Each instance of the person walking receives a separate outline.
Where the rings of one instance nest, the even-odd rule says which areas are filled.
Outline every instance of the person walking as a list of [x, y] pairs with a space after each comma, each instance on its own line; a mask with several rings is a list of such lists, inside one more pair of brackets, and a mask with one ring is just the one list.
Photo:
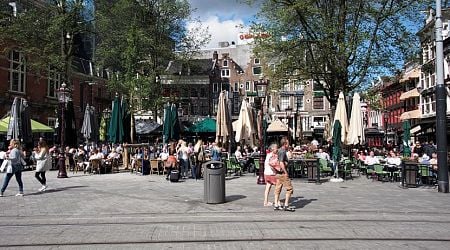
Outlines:
[[8, 168], [4, 177], [3, 184], [1, 190], [0, 196], [3, 196], [6, 189], [12, 177], [14, 175], [19, 186], [19, 192], [15, 195], [18, 196], [23, 196], [24, 192], [23, 191], [22, 172], [23, 168], [22, 162], [23, 160], [23, 156], [20, 149], [20, 145], [19, 141], [13, 139], [13, 140], [10, 141], [10, 146], [11, 150], [10, 151], [8, 155], [7, 153], [6, 159], [10, 161], [10, 165]]
[[277, 144], [273, 144], [269, 147], [271, 151], [267, 154], [264, 164], [264, 178], [265, 176], [266, 185], [264, 195], [264, 205], [265, 207], [274, 205], [273, 204], [273, 203], [268, 201], [270, 190], [273, 185], [276, 185], [277, 179], [276, 175], [276, 171], [279, 170], [278, 151], [278, 146]]
[[45, 141], [41, 139], [38, 143], [38, 152], [35, 156], [36, 162], [36, 168], [35, 177], [42, 185], [42, 187], [38, 189], [42, 192], [47, 189], [46, 178], [45, 174], [51, 167], [51, 158], [49, 153], [49, 149]]
[[[280, 170], [281, 174], [277, 174], [277, 179], [274, 198], [275, 200], [274, 210], [295, 211], [295, 208], [289, 206], [289, 201], [291, 196], [293, 192], [293, 187], [290, 179], [288, 175], [287, 169], [288, 159], [286, 153], [288, 149], [289, 145], [289, 141], [285, 136], [281, 141], [281, 148], [278, 152], [278, 158], [280, 166]], [[281, 206], [280, 201], [280, 194], [283, 187], [286, 189], [286, 194], [284, 203], [284, 207]]]

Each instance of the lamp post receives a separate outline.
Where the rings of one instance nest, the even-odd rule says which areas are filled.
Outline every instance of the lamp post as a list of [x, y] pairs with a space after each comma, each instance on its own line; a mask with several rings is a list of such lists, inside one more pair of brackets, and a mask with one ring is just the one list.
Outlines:
[[[292, 114], [292, 108], [289, 107], [285, 109], [287, 122], [288, 132], [288, 137], [291, 142], [292, 135], [290, 127], [290, 118]], [[295, 138], [295, 135], [294, 136]]]
[[65, 163], [65, 136], [66, 130], [65, 132], [66, 126], [65, 115], [67, 104], [71, 99], [70, 96], [70, 89], [66, 87], [66, 83], [63, 83], [57, 93], [60, 109], [61, 114], [60, 137], [61, 142], [60, 148], [61, 146], [58, 162], [59, 171], [57, 177], [60, 178], [65, 178], [69, 177], [67, 175]]
[[260, 150], [259, 171], [259, 175], [257, 180], [257, 184], [261, 184], [264, 185], [265, 183], [264, 172], [264, 164], [266, 155], [265, 142], [264, 144], [265, 141], [263, 137], [265, 133], [264, 133], [263, 129], [264, 117], [263, 112], [264, 106], [264, 102], [267, 95], [267, 87], [269, 83], [270, 82], [262, 77], [261, 77], [258, 82], [255, 83], [257, 95], [261, 102], [260, 101], [261, 104], [259, 112], [260, 121], [259, 126], [260, 126], [259, 131], [260, 131], [259, 138]]
[[385, 141], [385, 145], [387, 145], [388, 139], [388, 123], [389, 115], [387, 110], [386, 110], [383, 115], [384, 117], [384, 129]]

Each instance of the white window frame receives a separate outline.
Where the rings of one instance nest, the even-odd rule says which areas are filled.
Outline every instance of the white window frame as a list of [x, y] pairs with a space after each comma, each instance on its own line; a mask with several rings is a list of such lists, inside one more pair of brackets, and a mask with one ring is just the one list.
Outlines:
[[[49, 69], [48, 73], [47, 90], [47, 97], [53, 98], [57, 98], [57, 91], [61, 86], [61, 74], [56, 72], [57, 71]], [[51, 90], [52, 82], [53, 84], [53, 94], [52, 96]]]
[[256, 65], [260, 65], [260, 63], [261, 63], [259, 58], [254, 58], [254, 64]]
[[305, 107], [305, 97], [303, 96], [296, 96], [294, 99], [295, 103], [294, 104], [294, 108], [297, 109], [297, 98], [300, 98], [302, 100], [298, 110], [296, 111], [304, 111]]
[[239, 92], [239, 89], [240, 87], [238, 82], [235, 82], [234, 85], [233, 92]]
[[312, 100], [312, 109], [315, 110], [325, 110], [326, 105], [325, 104], [325, 100], [324, 98], [326, 97], [322, 96], [321, 99], [322, 97], [322, 101], [323, 105], [322, 108], [314, 108], [314, 99], [317, 98], [321, 98], [319, 97], [313, 97]]
[[[13, 92], [24, 93], [25, 93], [26, 89], [26, 62], [24, 54], [22, 52], [15, 50], [11, 50], [9, 54], [9, 58], [10, 66], [9, 71], [10, 71], [9, 81], [10, 80], [9, 90]], [[18, 74], [18, 78], [17, 89], [13, 89], [13, 78], [14, 74]], [[18, 55], [18, 60], [14, 60], [14, 56], [16, 52]]]
[[[262, 75], [262, 67], [260, 66], [254, 66], [256, 67], [252, 67], [252, 74], [255, 75]], [[255, 73], [255, 69], [260, 69], [260, 73]]]
[[280, 111], [284, 111], [287, 109], [285, 108], [289, 108], [291, 107], [290, 104], [290, 96], [280, 96], [279, 102], [280, 106]]
[[224, 77], [230, 77], [230, 70], [228, 69], [222, 69], [221, 72], [221, 76]]
[[245, 91], [250, 91], [250, 81], [246, 81], [245, 84]]
[[222, 66], [224, 67], [228, 67], [228, 60], [223, 60]]
[[304, 85], [305, 85], [301, 80], [295, 79], [293, 81], [294, 87], [293, 87], [295, 92], [296, 91], [304, 90]]
[[[326, 123], [326, 117], [324, 116], [313, 116], [312, 122], [314, 127], [324, 127]], [[317, 118], [322, 118], [322, 121], [316, 124], [316, 123], [315, 119]]]

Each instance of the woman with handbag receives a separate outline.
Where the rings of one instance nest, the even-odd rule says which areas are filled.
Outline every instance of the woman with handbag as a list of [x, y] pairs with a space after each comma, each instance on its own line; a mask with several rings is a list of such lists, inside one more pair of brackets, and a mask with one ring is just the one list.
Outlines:
[[20, 145], [19, 141], [13, 139], [10, 142], [11, 151], [10, 152], [7, 156], [7, 160], [10, 161], [8, 166], [6, 172], [1, 190], [0, 196], [3, 196], [6, 189], [12, 176], [14, 175], [19, 186], [19, 193], [16, 194], [16, 196], [23, 196], [23, 190], [22, 173], [23, 167], [22, 163], [23, 159], [23, 156], [20, 150]]
[[45, 141], [41, 139], [38, 143], [38, 152], [35, 156], [36, 162], [36, 168], [35, 177], [42, 185], [42, 187], [38, 190], [42, 192], [46, 190], [47, 188], [45, 173], [50, 169], [51, 165], [51, 160], [48, 147]]

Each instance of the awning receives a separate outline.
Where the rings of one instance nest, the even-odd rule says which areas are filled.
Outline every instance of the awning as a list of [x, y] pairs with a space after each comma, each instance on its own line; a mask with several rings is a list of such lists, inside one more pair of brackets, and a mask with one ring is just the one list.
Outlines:
[[404, 112], [402, 115], [401, 113], [400, 120], [404, 120], [415, 119], [421, 118], [421, 113], [420, 109], [416, 109], [416, 110]]
[[287, 132], [288, 130], [287, 126], [282, 122], [278, 119], [276, 119], [268, 126], [267, 131], [268, 132]]
[[420, 95], [420, 94], [417, 89], [418, 88], [414, 88], [414, 89], [408, 91], [401, 94], [400, 99], [400, 100], [404, 100], [415, 97], [419, 97]]
[[197, 133], [215, 133], [216, 131], [216, 120], [211, 118], [206, 118], [194, 124], [190, 127], [188, 131], [190, 132]]
[[418, 68], [414, 68], [414, 69], [410, 71], [405, 73], [399, 81], [400, 83], [405, 82], [412, 79], [417, 78], [421, 77], [420, 76], [420, 69]]
[[[31, 128], [33, 133], [47, 133], [54, 132], [54, 129], [32, 119], [31, 120]], [[3, 129], [1, 125], [0, 128], [0, 133], [5, 132], [6, 132], [8, 127], [10, 116], [7, 116], [1, 120], [3, 126], [4, 125], [6, 124], [6, 131], [2, 131]]]

